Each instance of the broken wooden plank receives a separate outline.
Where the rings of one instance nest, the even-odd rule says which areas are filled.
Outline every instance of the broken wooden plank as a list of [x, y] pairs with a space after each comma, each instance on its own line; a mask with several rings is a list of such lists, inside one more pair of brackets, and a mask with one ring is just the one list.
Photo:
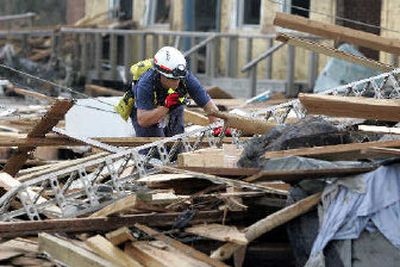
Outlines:
[[43, 233], [39, 233], [39, 245], [40, 251], [48, 253], [52, 258], [65, 264], [69, 266], [81, 266], [79, 267], [100, 266], [104, 267], [113, 266], [119, 266], [107, 260], [100, 257], [95, 254], [68, 241], [54, 236], [49, 234]]
[[399, 122], [400, 120], [400, 100], [396, 99], [378, 99], [362, 97], [350, 97], [313, 94], [301, 94], [298, 95], [300, 101], [310, 114], [315, 114], [339, 117], [357, 118], [379, 120]]
[[293, 15], [285, 13], [277, 12], [274, 19], [273, 24], [282, 27], [309, 33], [338, 41], [348, 42], [356, 45], [395, 54], [400, 54], [400, 41], [397, 39], [384, 37], [374, 34], [345, 27], [308, 19], [301, 16]]
[[129, 209], [136, 208], [137, 208], [139, 202], [141, 202], [134, 193], [116, 201], [98, 211], [89, 216], [89, 218], [101, 217], [105, 217], [116, 213], [122, 212]]
[[186, 152], [178, 154], [177, 163], [178, 167], [224, 167], [224, 153], [223, 149], [215, 148], [207, 148], [205, 149], [201, 149], [191, 152]]
[[[282, 225], [295, 218], [310, 211], [313, 207], [319, 203], [321, 197], [321, 193], [316, 193], [276, 212], [253, 224], [245, 229], [244, 232], [247, 240], [250, 242], [254, 240], [269, 231], [281, 225]], [[211, 254], [211, 258], [222, 260], [225, 260], [231, 257], [235, 251], [243, 246], [232, 243], [226, 243]]]
[[342, 144], [336, 145], [323, 146], [319, 146], [308, 148], [290, 149], [286, 150], [274, 151], [268, 151], [264, 154], [265, 158], [275, 158], [293, 156], [301, 156], [317, 158], [326, 159], [334, 159], [338, 158], [343, 160], [344, 159], [355, 159], [366, 158], [367, 155], [361, 155], [360, 151], [372, 147], [394, 147], [392, 148], [400, 147], [400, 140], [390, 140], [388, 141], [376, 141], [361, 143]]
[[358, 64], [369, 68], [376, 69], [386, 72], [392, 71], [396, 67], [380, 62], [364, 57], [357, 56], [352, 54], [341, 51], [332, 47], [326, 46], [320, 43], [316, 42], [309, 41], [301, 38], [289, 36], [285, 34], [279, 33], [276, 38], [276, 40], [295, 46], [304, 48], [311, 51], [322, 54], [332, 57], [344, 60], [349, 62]]
[[231, 242], [240, 245], [247, 245], [248, 241], [246, 238], [244, 233], [239, 231], [235, 226], [230, 226], [218, 224], [201, 224], [203, 225], [198, 225], [190, 227], [185, 229], [185, 232], [201, 236], [206, 237], [210, 239], [222, 241], [227, 242]]
[[208, 115], [211, 115], [223, 119], [225, 122], [225, 126], [237, 129], [242, 131], [247, 134], [253, 135], [254, 134], [263, 134], [269, 131], [277, 125], [275, 123], [267, 122], [263, 120], [250, 118], [245, 117], [234, 114], [230, 114], [225, 112], [213, 112]]
[[211, 266], [203, 262], [197, 260], [182, 253], [178, 250], [168, 245], [163, 242], [157, 241], [147, 242], [149, 241], [141, 241], [137, 242], [131, 242], [125, 246], [125, 253], [138, 260], [141, 264], [145, 266], [158, 267], [181, 266], [204, 267]]
[[229, 265], [224, 264], [224, 263], [214, 259], [212, 259], [207, 255], [201, 252], [196, 250], [191, 247], [165, 235], [150, 228], [144, 225], [138, 224], [136, 224], [135, 227], [152, 237], [162, 241], [173, 247], [177, 249], [181, 252], [189, 256], [206, 263], [212, 266], [218, 266], [222, 267], [222, 266], [226, 267]]
[[[66, 113], [73, 105], [73, 101], [69, 100], [58, 100], [42, 118], [40, 122], [28, 133], [28, 138], [44, 137], [59, 121], [63, 119]], [[28, 153], [34, 150], [35, 148], [34, 146], [30, 147], [19, 148], [15, 154], [8, 160], [3, 170], [8, 173], [12, 176], [15, 176], [25, 163], [28, 158]]]
[[259, 181], [273, 181], [278, 180], [286, 182], [291, 182], [300, 181], [304, 179], [316, 179], [332, 177], [341, 177], [363, 173], [371, 171], [377, 168], [375, 167], [345, 167], [341, 168], [315, 169], [279, 171], [261, 171], [258, 173], [244, 179], [244, 181], [250, 182]]
[[381, 155], [396, 156], [400, 156], [400, 149], [387, 148], [371, 147], [361, 151], [362, 154], [372, 154]]
[[[52, 233], [56, 232], [75, 233], [95, 231], [102, 231], [107, 232], [122, 227], [122, 226], [131, 227], [138, 223], [145, 223], [151, 226], [157, 227], [164, 226], [170, 226], [174, 224], [176, 219], [184, 213], [179, 212], [172, 212], [174, 213], [152, 214], [140, 214], [130, 215], [93, 218], [81, 218], [59, 219], [36, 221], [0, 222], [0, 237], [18, 237], [35, 235], [41, 232]], [[195, 224], [221, 222], [224, 216], [223, 211], [201, 211], [196, 213], [190, 223], [191, 224]], [[244, 212], [230, 212], [225, 220], [228, 221], [232, 218], [243, 216]]]
[[134, 241], [136, 240], [133, 236], [131, 232], [128, 227], [124, 226], [125, 227], [118, 228], [118, 229], [108, 233], [105, 235], [108, 240], [114, 245], [119, 245], [128, 241]]
[[210, 124], [209, 118], [199, 113], [185, 109], [184, 112], [184, 122], [187, 123], [191, 123], [197, 125], [206, 126]]
[[396, 134], [396, 135], [400, 134], [400, 128], [396, 127], [374, 126], [376, 125], [358, 125], [357, 128], [360, 131], [376, 133], [387, 134]]
[[137, 261], [131, 257], [126, 254], [121, 250], [101, 235], [96, 235], [86, 240], [85, 243], [94, 251], [99, 255], [111, 262], [115, 264], [120, 266], [124, 266], [141, 267], [142, 265]]

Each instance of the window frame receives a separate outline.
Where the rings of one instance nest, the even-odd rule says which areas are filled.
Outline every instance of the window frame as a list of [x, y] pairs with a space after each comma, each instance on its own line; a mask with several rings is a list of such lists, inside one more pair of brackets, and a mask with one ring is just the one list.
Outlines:
[[236, 0], [235, 7], [236, 14], [235, 18], [236, 18], [235, 24], [236, 28], [243, 29], [260, 29], [261, 25], [262, 16], [263, 12], [262, 13], [263, 5], [263, 0], [260, 1], [260, 8], [259, 23], [257, 24], [244, 24], [244, 6], [245, 0]]
[[165, 0], [147, 0], [146, 3], [146, 7], [145, 18], [146, 16], [145, 22], [145, 26], [150, 27], [168, 29], [170, 26], [171, 14], [172, 10], [172, 2], [171, 0], [171, 4], [168, 17], [168, 22], [164, 23], [155, 23], [155, 19], [158, 1], [167, 1]]

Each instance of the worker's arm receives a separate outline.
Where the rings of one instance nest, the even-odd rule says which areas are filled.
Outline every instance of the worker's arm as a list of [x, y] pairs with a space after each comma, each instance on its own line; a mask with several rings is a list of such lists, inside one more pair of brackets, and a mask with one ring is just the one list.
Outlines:
[[[218, 107], [217, 107], [212, 99], [211, 98], [203, 108], [206, 113], [210, 113], [219, 111]], [[209, 122], [212, 123], [216, 122], [218, 118], [217, 118], [213, 116], [208, 116]]]
[[160, 122], [168, 113], [170, 109], [164, 106], [158, 106], [157, 108], [150, 110], [137, 109], [137, 121], [140, 126], [144, 128], [149, 127]]

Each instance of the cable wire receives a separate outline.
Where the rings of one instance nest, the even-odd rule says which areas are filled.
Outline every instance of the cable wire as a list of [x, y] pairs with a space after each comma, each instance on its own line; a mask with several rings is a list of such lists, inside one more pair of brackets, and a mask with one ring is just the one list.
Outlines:
[[51, 81], [46, 80], [41, 78], [22, 71], [16, 69], [3, 64], [0, 64], [0, 67], [19, 74], [30, 78], [36, 80], [37, 80], [43, 83], [49, 84], [56, 87], [67, 91], [71, 93], [74, 93], [78, 95], [82, 96], [86, 98], [93, 99], [103, 104], [110, 105], [108, 106], [113, 106], [113, 105], [105, 101], [99, 100], [101, 99], [94, 98], [86, 94], [73, 89], [66, 86], [61, 85]]

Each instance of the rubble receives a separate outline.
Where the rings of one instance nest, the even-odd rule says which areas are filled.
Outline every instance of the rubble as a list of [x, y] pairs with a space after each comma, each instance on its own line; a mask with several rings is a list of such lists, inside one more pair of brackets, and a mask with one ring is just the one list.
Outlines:
[[[1, 111], [0, 145], [5, 148], [5, 164], [0, 175], [0, 260], [0, 264], [54, 266], [60, 263], [71, 266], [242, 266], [245, 260], [263, 261], [273, 254], [273, 264], [283, 266], [305, 265], [310, 266], [339, 263], [347, 266], [352, 256], [367, 260], [361, 248], [374, 244], [374, 237], [365, 230], [375, 227], [380, 232], [379, 245], [374, 251], [389, 258], [398, 252], [399, 242], [396, 210], [400, 202], [398, 193], [400, 140], [380, 140], [382, 134], [399, 135], [398, 126], [390, 127], [390, 123], [398, 122], [398, 79], [399, 69], [327, 90], [317, 95], [300, 94], [299, 98], [266, 106], [273, 93], [267, 91], [268, 100], [257, 104], [235, 99], [219, 99], [227, 111], [208, 114], [222, 119], [210, 126], [205, 116], [192, 109], [185, 112], [185, 123], [198, 128], [170, 138], [152, 138], [122, 137], [133, 135], [108, 122], [120, 119], [111, 110], [120, 92], [101, 86], [86, 83], [84, 93], [62, 86], [51, 87], [74, 94], [89, 95], [88, 99], [57, 98], [19, 87], [11, 73], [22, 75], [26, 71], [37, 80], [22, 85], [35, 88], [56, 82], [44, 80], [53, 72], [45, 72], [40, 64], [16, 58], [5, 52], [6, 57], [27, 67], [17, 73], [11, 68], [1, 73], [11, 84], [15, 93], [22, 95], [27, 102], [33, 97], [48, 104], [23, 107], [7, 106]], [[73, 146], [86, 146], [79, 158], [63, 160], [57, 157], [57, 162], [42, 161], [40, 166], [28, 167], [26, 163], [36, 159], [32, 152], [43, 146], [59, 155], [61, 148], [71, 152]], [[233, 128], [232, 137], [213, 136], [211, 132], [216, 127]], [[278, 23], [296, 28], [290, 18], [279, 14]], [[111, 114], [97, 117], [87, 111], [88, 107]], [[214, 87], [209, 92], [231, 98], [223, 89]], [[86, 25], [92, 23], [95, 16], [79, 22]], [[337, 33], [342, 37], [353, 40], [351, 36]], [[367, 120], [378, 125], [363, 125]], [[384, 126], [377, 126], [383, 121], [390, 121]], [[396, 49], [398, 44], [390, 46], [385, 49]], [[324, 34], [331, 36], [329, 29], [325, 29]], [[317, 205], [321, 209], [320, 218], [317, 212]], [[104, 125], [92, 131], [102, 121]], [[237, 108], [235, 114], [228, 111]], [[105, 94], [113, 97], [98, 97]], [[39, 61], [37, 54], [32, 57]]]

